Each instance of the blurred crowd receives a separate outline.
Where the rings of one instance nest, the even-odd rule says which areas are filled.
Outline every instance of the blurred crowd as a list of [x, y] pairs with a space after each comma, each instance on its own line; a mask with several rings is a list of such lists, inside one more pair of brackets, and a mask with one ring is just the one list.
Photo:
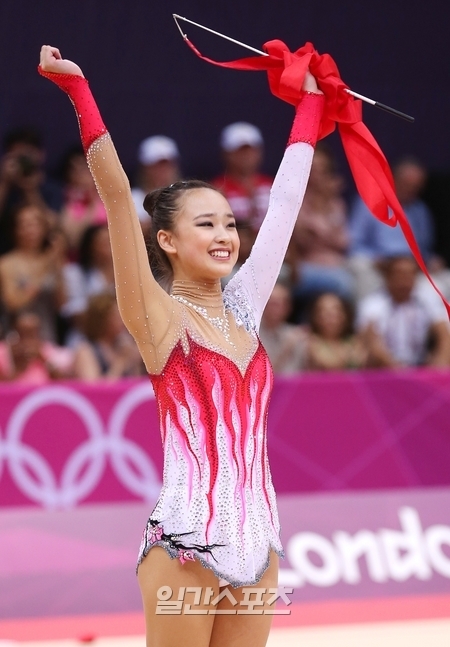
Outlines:
[[[0, 380], [38, 385], [62, 377], [89, 380], [122, 378], [146, 373], [136, 347], [120, 318], [115, 297], [113, 266], [105, 210], [99, 198], [81, 148], [68, 149], [55, 178], [47, 177], [45, 149], [38, 132], [25, 128], [9, 132], [4, 139], [0, 167]], [[450, 330], [447, 314], [438, 296], [420, 273], [399, 227], [389, 227], [375, 220], [358, 196], [347, 201], [344, 183], [329, 147], [319, 142], [315, 152], [309, 183], [280, 275], [262, 319], [261, 336], [276, 373], [418, 366], [450, 367]], [[261, 132], [254, 125], [239, 121], [224, 128], [220, 141], [224, 172], [209, 181], [225, 194], [236, 217], [241, 243], [238, 266], [245, 262], [268, 208], [272, 179], [261, 172], [265, 147]], [[435, 281], [445, 296], [450, 300], [450, 271], [434, 251], [434, 218], [420, 197], [428, 176], [419, 160], [405, 156], [393, 168], [397, 194], [410, 223], [423, 256]], [[138, 172], [132, 180], [132, 192], [144, 234], [152, 224], [142, 205], [146, 193], [183, 178], [182, 162], [175, 140], [159, 135], [146, 138], [137, 151]]]

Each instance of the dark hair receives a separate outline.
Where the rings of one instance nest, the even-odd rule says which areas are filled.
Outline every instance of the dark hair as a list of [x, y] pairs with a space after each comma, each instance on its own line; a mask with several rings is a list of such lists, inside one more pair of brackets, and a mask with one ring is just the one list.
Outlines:
[[117, 303], [116, 298], [113, 294], [106, 292], [102, 292], [90, 297], [87, 308], [83, 317], [83, 331], [87, 339], [91, 342], [97, 341], [102, 335], [105, 329], [108, 317], [113, 308]]
[[322, 297], [333, 295], [340, 303], [344, 311], [345, 317], [345, 324], [340, 338], [344, 338], [348, 337], [354, 333], [354, 308], [351, 302], [337, 294], [332, 292], [325, 292], [314, 298], [309, 307], [308, 319], [310, 325], [311, 331], [317, 334], [321, 334], [317, 327], [315, 319], [317, 307]]
[[215, 187], [203, 181], [197, 180], [189, 180], [187, 181], [178, 181], [166, 187], [152, 191], [145, 197], [143, 205], [145, 210], [151, 217], [151, 226], [146, 238], [147, 248], [151, 270], [156, 279], [165, 284], [171, 282], [173, 274], [172, 266], [168, 256], [160, 246], [157, 239], [157, 235], [160, 230], [173, 231], [175, 219], [180, 209], [180, 199], [187, 191], [197, 189], [210, 189], [219, 192]]
[[419, 168], [426, 171], [426, 167], [422, 161], [417, 157], [413, 155], [404, 155], [397, 159], [396, 159], [392, 166], [392, 170], [394, 174], [401, 167], [407, 165], [411, 165]]
[[383, 258], [379, 263], [379, 267], [382, 273], [385, 276], [390, 273], [395, 265], [399, 262], [408, 261], [413, 264], [418, 271], [418, 265], [412, 254], [397, 254], [399, 255], [390, 256]]
[[93, 265], [92, 251], [94, 241], [98, 232], [108, 227], [106, 224], [98, 224], [87, 227], [82, 236], [78, 250], [78, 263], [86, 273]]
[[82, 157], [84, 160], [85, 158], [84, 152], [82, 146], [78, 145], [74, 145], [67, 149], [60, 160], [59, 165], [57, 171], [57, 176], [59, 180], [67, 185], [69, 177], [73, 160]]
[[36, 149], [43, 150], [43, 142], [40, 133], [32, 127], [20, 127], [7, 132], [3, 140], [3, 147], [5, 152], [9, 152], [16, 144], [23, 143], [35, 147]]
[[333, 150], [328, 143], [323, 141], [318, 141], [315, 147], [315, 152], [324, 155], [327, 159], [331, 173], [335, 174], [337, 171], [337, 167], [336, 158]]

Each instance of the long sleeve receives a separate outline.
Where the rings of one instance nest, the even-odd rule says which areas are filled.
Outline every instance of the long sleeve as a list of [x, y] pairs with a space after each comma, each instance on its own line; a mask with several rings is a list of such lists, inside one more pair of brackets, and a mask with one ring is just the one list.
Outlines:
[[121, 165], [112, 141], [103, 122], [87, 81], [83, 76], [48, 73], [39, 69], [40, 73], [54, 82], [68, 94], [74, 106], [79, 123], [82, 142], [98, 191], [107, 211], [110, 238], [113, 256], [117, 297], [119, 308], [124, 322], [130, 332], [139, 342], [155, 344], [163, 338], [170, 324], [170, 318], [173, 311], [173, 302], [154, 279], [150, 267], [146, 247], [141, 228], [132, 197], [128, 179]]
[[272, 186], [268, 211], [261, 227], [249, 258], [227, 285], [224, 294], [243, 293], [252, 311], [255, 327], [259, 329], [262, 314], [279, 274], [304, 196], [308, 180], [324, 102], [323, 95], [306, 93], [297, 109], [296, 115], [286, 151]]

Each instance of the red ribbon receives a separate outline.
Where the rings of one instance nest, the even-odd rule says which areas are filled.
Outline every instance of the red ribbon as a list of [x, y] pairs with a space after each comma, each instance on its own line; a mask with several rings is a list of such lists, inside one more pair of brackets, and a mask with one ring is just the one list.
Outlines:
[[290, 52], [287, 46], [280, 40], [268, 41], [263, 47], [268, 56], [255, 56], [227, 62], [217, 62], [202, 55], [186, 37], [186, 43], [201, 59], [218, 66], [235, 69], [253, 71], [267, 71], [269, 84], [272, 93], [281, 99], [294, 105], [298, 104], [303, 94], [302, 87], [306, 71], [310, 70], [326, 98], [318, 139], [322, 139], [334, 131], [337, 123], [343, 145], [358, 192], [372, 214], [380, 221], [394, 228], [398, 223], [416, 261], [442, 300], [450, 318], [450, 306], [430, 276], [409, 223], [396, 195], [392, 173], [386, 158], [371, 133], [362, 121], [362, 103], [344, 91], [348, 86], [342, 81], [337, 67], [331, 56], [327, 54], [320, 55], [309, 42], [294, 52]]

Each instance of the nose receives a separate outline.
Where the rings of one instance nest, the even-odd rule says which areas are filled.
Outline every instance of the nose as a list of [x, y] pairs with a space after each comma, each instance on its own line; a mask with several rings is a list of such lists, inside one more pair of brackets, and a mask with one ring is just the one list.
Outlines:
[[215, 240], [218, 242], [228, 242], [232, 239], [231, 238], [229, 229], [225, 226], [222, 225], [217, 228], [216, 233]]

